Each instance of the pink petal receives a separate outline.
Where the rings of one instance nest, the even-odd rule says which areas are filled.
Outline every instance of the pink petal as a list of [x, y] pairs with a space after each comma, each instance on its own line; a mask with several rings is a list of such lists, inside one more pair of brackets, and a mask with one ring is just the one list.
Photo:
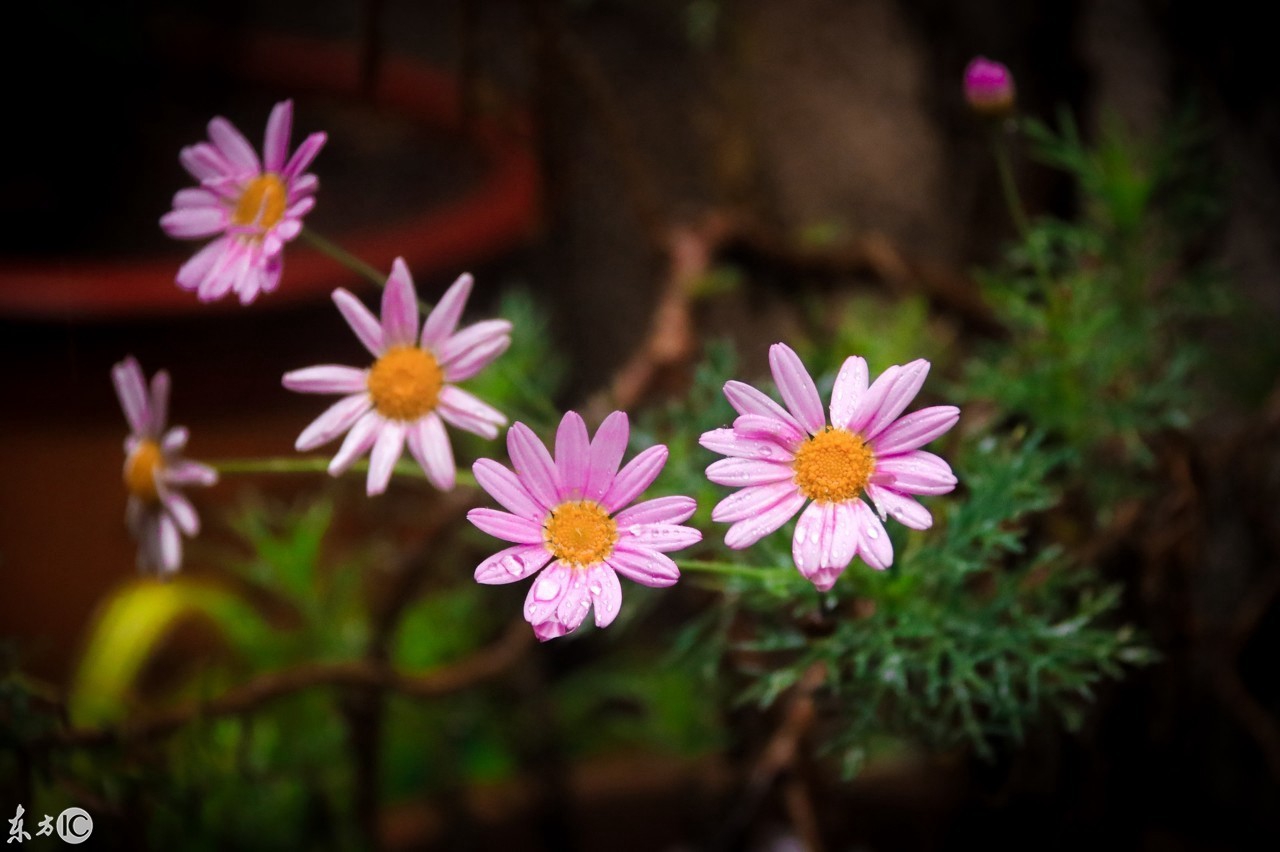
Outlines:
[[787, 463], [794, 459], [794, 453], [770, 440], [749, 439], [739, 435], [733, 428], [720, 428], [703, 433], [698, 441], [705, 449], [731, 457], [770, 460]]
[[189, 439], [189, 430], [185, 427], [178, 426], [170, 429], [164, 434], [161, 440], [161, 448], [162, 452], [166, 457], [171, 456], [182, 451], [185, 447]]
[[314, 197], [305, 197], [289, 204], [284, 213], [284, 220], [299, 220], [305, 217], [316, 205], [316, 201]]
[[230, 164], [241, 172], [257, 174], [261, 172], [261, 164], [254, 149], [237, 128], [224, 118], [216, 117], [209, 122], [208, 131], [210, 139], [217, 149]]
[[794, 451], [807, 437], [806, 433], [793, 428], [788, 424], [775, 418], [758, 415], [741, 415], [733, 422], [733, 430], [744, 439], [776, 443], [791, 458]]
[[513, 514], [540, 521], [546, 517], [546, 510], [538, 504], [528, 492], [518, 477], [503, 465], [490, 459], [481, 458], [474, 463], [472, 469], [478, 483], [492, 498]]
[[724, 393], [729, 402], [739, 414], [754, 414], [780, 420], [790, 426], [798, 433], [805, 431], [799, 422], [785, 409], [756, 388], [741, 382], [731, 380], [724, 385]]
[[446, 491], [452, 490], [456, 483], [456, 466], [450, 442], [442, 421], [436, 413], [430, 412], [408, 427], [408, 440], [411, 453], [427, 475], [428, 480], [439, 490]]
[[386, 347], [382, 327], [377, 318], [354, 295], [342, 288], [333, 290], [332, 299], [357, 337], [370, 353], [376, 357], [381, 355]]
[[168, 236], [181, 239], [204, 238], [223, 231], [230, 222], [228, 211], [220, 207], [193, 207], [172, 210], [161, 217], [160, 223], [162, 228]]
[[174, 209], [219, 207], [219, 199], [217, 195], [205, 188], [184, 188], [175, 193], [172, 204]]
[[210, 486], [216, 483], [218, 479], [217, 471], [209, 466], [190, 460], [180, 460], [167, 465], [164, 472], [164, 480], [166, 484], [176, 487], [203, 486]]
[[352, 427], [356, 421], [372, 409], [372, 403], [367, 393], [362, 392], [345, 397], [332, 405], [321, 415], [303, 430], [295, 442], [295, 449], [301, 452], [306, 452], [327, 443]]
[[792, 492], [767, 509], [752, 517], [734, 523], [726, 533], [725, 544], [732, 549], [744, 549], [777, 530], [799, 511], [807, 498], [796, 489]]
[[202, 182], [206, 180], [225, 176], [233, 170], [230, 165], [209, 143], [199, 143], [181, 149], [179, 159], [184, 168], [197, 180]]
[[821, 591], [829, 590], [854, 557], [858, 543], [857, 526], [852, 517], [846, 517], [842, 510], [843, 504], [813, 502], [800, 516], [793, 539], [793, 557], [798, 570]]
[[511, 341], [508, 335], [489, 338], [451, 361], [444, 369], [446, 381], [459, 382], [472, 378], [501, 355], [509, 348]]
[[714, 522], [734, 523], [758, 516], [798, 492], [793, 482], [779, 482], [765, 485], [744, 488], [726, 497], [713, 509], [712, 518]]
[[569, 587], [559, 601], [552, 620], [558, 625], [558, 635], [566, 634], [574, 631], [582, 624], [590, 607], [592, 598], [586, 582], [586, 570], [579, 568], [573, 568], [570, 575]]
[[394, 466], [403, 452], [406, 436], [406, 425], [398, 421], [385, 421], [373, 445], [367, 479], [367, 495], [372, 496], [384, 493], [389, 483]]
[[228, 249], [231, 242], [229, 238], [221, 238], [209, 243], [181, 266], [176, 277], [176, 281], [181, 288], [188, 290], [195, 290], [200, 287], [216, 263]]
[[599, 501], [612, 485], [629, 439], [629, 422], [625, 412], [615, 411], [608, 415], [597, 430], [590, 448], [590, 458], [584, 495], [586, 499]]
[[855, 499], [852, 503], [855, 524], [858, 529], [858, 553], [870, 567], [880, 570], [886, 569], [892, 564], [893, 558], [892, 544], [883, 526], [867, 504], [862, 499]]
[[519, 545], [502, 550], [480, 563], [474, 573], [474, 579], [481, 584], [504, 584], [521, 580], [542, 568], [551, 559], [551, 555], [542, 544], [535, 545]]
[[301, 198], [315, 193], [319, 185], [319, 181], [317, 176], [313, 174], [309, 174], [296, 177], [289, 185], [287, 200], [291, 205]]
[[686, 548], [701, 541], [703, 535], [696, 529], [678, 524], [662, 523], [634, 524], [619, 525], [619, 544], [625, 543], [627, 547], [645, 548], [660, 552], [670, 552]]
[[545, 448], [529, 427], [517, 421], [507, 432], [508, 451], [515, 471], [533, 498], [545, 509], [550, 509], [559, 503], [559, 490], [555, 466]]
[[165, 509], [174, 520], [182, 532], [189, 536], [194, 536], [198, 534], [200, 526], [198, 516], [195, 509], [186, 497], [176, 490], [164, 489], [162, 493], [162, 500]]
[[473, 285], [473, 277], [463, 273], [445, 293], [429, 314], [423, 327], [420, 344], [424, 348], [436, 349], [452, 335], [461, 317]]
[[567, 630], [566, 626], [554, 618], [558, 605], [569, 591], [572, 580], [572, 569], [556, 560], [548, 566], [531, 585], [525, 601], [524, 614], [527, 621], [533, 626], [535, 634], [541, 642], [563, 635]]
[[858, 356], [851, 356], [845, 360], [833, 386], [830, 408], [831, 422], [834, 426], [847, 429], [858, 403], [868, 388], [869, 375], [866, 361]]
[[689, 519], [696, 510], [696, 503], [692, 498], [684, 496], [667, 496], [653, 499], [636, 504], [617, 514], [614, 519], [620, 528], [634, 524], [661, 523], [679, 524]]
[[291, 371], [282, 377], [282, 385], [291, 391], [307, 393], [338, 393], [349, 394], [366, 392], [369, 371], [352, 367], [333, 365], [322, 365]]
[[264, 165], [267, 172], [278, 173], [284, 168], [288, 155], [288, 144], [291, 133], [293, 105], [291, 100], [285, 100], [275, 105], [270, 114], [266, 127], [263, 152]]
[[417, 337], [418, 310], [416, 294], [411, 276], [403, 258], [398, 257], [393, 261], [392, 269], [383, 293], [382, 304], [382, 323], [384, 346], [389, 347], [414, 345]]
[[588, 570], [586, 581], [594, 608], [594, 619], [597, 627], [602, 628], [608, 627], [616, 617], [621, 608], [622, 590], [615, 571], [606, 564], [602, 563], [593, 566]]
[[236, 283], [246, 255], [246, 246], [238, 239], [233, 238], [227, 240], [224, 248], [197, 289], [197, 295], [200, 300], [206, 302], [216, 301], [226, 295]]
[[[857, 430], [865, 440], [873, 440], [901, 414], [919, 392], [928, 374], [930, 363], [923, 359], [919, 359], [902, 367], [901, 372], [891, 381], [878, 408], [868, 417], [860, 411], [863, 417], [854, 417], [858, 422]], [[869, 390], [868, 397], [873, 394]]]
[[935, 406], [922, 409], [900, 418], [881, 433], [873, 442], [873, 449], [878, 456], [888, 456], [914, 450], [930, 442], [952, 428], [958, 420], [959, 408], [952, 406]]
[[491, 440], [497, 437], [501, 426], [506, 425], [507, 419], [503, 414], [466, 391], [451, 385], [446, 385], [441, 389], [437, 410], [439, 414], [448, 424]]
[[136, 359], [131, 356], [113, 366], [112, 377], [116, 392], [127, 420], [133, 432], [141, 436], [153, 437], [152, 420], [144, 375]]
[[376, 411], [369, 410], [354, 422], [341, 447], [328, 466], [328, 471], [332, 476], [337, 476], [346, 471], [355, 461], [372, 447], [382, 427], [388, 424]]
[[826, 426], [825, 413], [815, 383], [797, 354], [785, 343], [777, 343], [770, 347], [769, 358], [774, 380], [789, 410], [810, 434], [817, 434]]
[[659, 444], [648, 448], [640, 453], [618, 473], [609, 489], [600, 502], [607, 512], [612, 514], [627, 506], [646, 489], [651, 485], [661, 471], [668, 457], [668, 449], [663, 445]]
[[585, 493], [590, 450], [590, 444], [586, 425], [581, 416], [575, 411], [568, 411], [563, 416], [556, 435], [555, 454], [555, 463], [561, 488], [560, 495], [561, 499], [581, 499]]
[[514, 514], [487, 508], [474, 508], [467, 513], [467, 519], [479, 529], [494, 537], [518, 544], [540, 544], [544, 542], [543, 526], [540, 522]]
[[149, 409], [150, 429], [152, 433], [158, 434], [164, 430], [167, 423], [171, 385], [170, 376], [166, 370], [159, 370], [153, 376], [150, 389], [149, 400]]
[[321, 131], [310, 135], [301, 143], [281, 172], [281, 176], [287, 180], [291, 180], [305, 172], [327, 141], [327, 135]]
[[713, 463], [706, 470], [707, 480], [717, 484], [732, 487], [744, 487], [792, 480], [794, 472], [790, 466], [773, 462], [734, 458], [726, 458]]
[[675, 584], [679, 579], [679, 569], [671, 559], [663, 554], [647, 548], [632, 548], [619, 543], [606, 561], [614, 570], [633, 581], [649, 587], [667, 587]]
[[[477, 359], [476, 352], [491, 353], [496, 346], [503, 346], [503, 339], [508, 340], [512, 327], [509, 321], [501, 319], [494, 319], [474, 323], [449, 337], [436, 349], [441, 363], [446, 369], [446, 375], [453, 381], [453, 374], [468, 366]], [[488, 355], [488, 361], [497, 355]], [[449, 367], [454, 367], [454, 372], [449, 371]]]
[[931, 495], [944, 494], [954, 489], [957, 481], [948, 463], [936, 455], [920, 449], [907, 454], [877, 459], [872, 482], [903, 493]]
[[932, 525], [933, 521], [930, 511], [910, 497], [887, 488], [869, 484], [866, 490], [881, 518], [891, 517], [908, 528], [919, 530], [929, 529]]
[[162, 515], [158, 518], [155, 545], [156, 550], [155, 554], [158, 558], [158, 567], [163, 574], [173, 574], [181, 567], [182, 553], [182, 543], [178, 528], [174, 520], [169, 515]]

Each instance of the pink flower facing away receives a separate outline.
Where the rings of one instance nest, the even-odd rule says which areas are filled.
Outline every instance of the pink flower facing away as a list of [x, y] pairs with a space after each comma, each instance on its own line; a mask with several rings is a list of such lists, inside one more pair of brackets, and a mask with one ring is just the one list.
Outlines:
[[290, 157], [289, 148], [293, 110], [292, 101], [283, 101], [274, 107], [268, 119], [262, 160], [241, 132], [225, 118], [215, 117], [208, 125], [209, 141], [181, 149], [180, 162], [201, 186], [181, 190], [174, 196], [173, 209], [159, 220], [168, 236], [184, 239], [201, 239], [218, 235], [180, 268], [176, 280], [180, 287], [195, 291], [202, 301], [215, 301], [234, 291], [246, 305], [260, 294], [274, 291], [282, 273], [284, 243], [293, 240], [301, 231], [303, 217], [314, 207], [318, 178], [305, 172], [327, 140], [323, 132], [310, 134]]
[[[701, 446], [729, 457], [709, 465], [706, 476], [714, 483], [741, 488], [715, 506], [711, 519], [732, 524], [724, 539], [730, 548], [743, 549], [778, 529], [811, 501], [797, 522], [792, 551], [797, 568], [820, 590], [827, 591], [856, 555], [878, 570], [893, 562], [892, 545], [881, 522], [888, 516], [913, 529], [926, 529], [933, 523], [930, 513], [909, 495], [948, 493], [957, 482], [946, 461], [919, 448], [946, 432], [956, 423], [960, 412], [955, 406], [935, 406], [899, 417], [923, 385], [930, 364], [923, 360], [889, 368], [868, 388], [868, 365], [860, 356], [846, 359], [833, 385], [829, 426], [815, 383], [794, 351], [780, 342], [770, 347], [770, 367], [786, 408], [751, 386], [731, 380], [723, 392], [740, 415], [730, 427], [703, 433]], [[876, 507], [873, 513], [864, 496]]]
[[129, 493], [126, 516], [127, 525], [139, 543], [138, 566], [144, 572], [168, 575], [179, 570], [182, 559], [181, 533], [191, 537], [199, 532], [199, 518], [193, 506], [179, 489], [185, 486], [209, 486], [217, 481], [217, 471], [203, 464], [184, 459], [182, 453], [188, 441], [188, 430], [183, 427], [166, 428], [170, 381], [167, 371], [160, 371], [153, 377], [149, 392], [141, 367], [132, 356], [113, 366], [112, 377], [119, 400], [132, 431], [125, 443], [124, 483]]
[[581, 624], [592, 604], [596, 626], [607, 627], [620, 611], [621, 591], [617, 573], [649, 587], [672, 586], [679, 578], [678, 566], [664, 553], [688, 547], [702, 539], [699, 531], [681, 524], [696, 511], [695, 500], [681, 496], [659, 497], [625, 508], [655, 480], [669, 455], [664, 445], [651, 446], [618, 470], [630, 435], [625, 412], [610, 413], [590, 441], [584, 420], [572, 410], [564, 415], [556, 435], [554, 460], [529, 427], [515, 422], [506, 435], [515, 473], [496, 461], [481, 458], [472, 466], [477, 481], [507, 512], [482, 507], [470, 511], [467, 518], [484, 532], [515, 544], [480, 563], [474, 578], [485, 585], [515, 582], [543, 570], [526, 595], [524, 614], [541, 642], [572, 632]]
[[340, 287], [331, 296], [352, 330], [376, 360], [369, 368], [325, 365], [292, 371], [283, 377], [284, 387], [297, 392], [345, 394], [304, 430], [295, 443], [299, 451], [313, 450], [347, 431], [347, 437], [328, 468], [337, 477], [372, 448], [366, 491], [371, 496], [384, 492], [405, 444], [428, 478], [439, 490], [453, 489], [457, 471], [444, 423], [492, 440], [507, 420], [500, 412], [453, 384], [473, 377], [509, 347], [512, 325], [507, 320], [487, 320], [456, 330], [474, 281], [464, 273], [439, 300], [418, 333], [418, 302], [412, 278], [402, 258], [396, 259], [384, 290], [380, 321], [353, 295]]
[[1015, 89], [1013, 77], [1006, 65], [979, 56], [974, 58], [966, 67], [964, 75], [964, 91], [967, 102], [974, 111], [986, 115], [1001, 116], [1011, 111], [1015, 102]]

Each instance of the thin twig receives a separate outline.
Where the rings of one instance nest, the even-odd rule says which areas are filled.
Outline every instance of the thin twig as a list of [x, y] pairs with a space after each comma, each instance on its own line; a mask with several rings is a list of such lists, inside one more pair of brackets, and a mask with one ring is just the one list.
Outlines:
[[249, 714], [276, 699], [316, 686], [375, 687], [418, 699], [432, 699], [466, 690], [500, 674], [512, 666], [530, 646], [532, 635], [524, 621], [514, 622], [497, 642], [458, 662], [423, 674], [405, 673], [388, 664], [367, 659], [303, 664], [292, 668], [260, 675], [210, 701], [193, 703], [137, 723], [127, 723], [113, 727], [71, 729], [54, 736], [47, 745], [90, 746], [163, 737], [195, 720]]

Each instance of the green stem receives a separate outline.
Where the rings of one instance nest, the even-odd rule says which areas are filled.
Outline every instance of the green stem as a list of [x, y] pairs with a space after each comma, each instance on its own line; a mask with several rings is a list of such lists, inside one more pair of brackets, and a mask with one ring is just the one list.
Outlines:
[[760, 579], [764, 576], [783, 573], [789, 569], [771, 567], [749, 566], [726, 562], [706, 560], [680, 560], [676, 563], [682, 570], [725, 575], [740, 576], [755, 579]]
[[1029, 224], [1017, 187], [1008, 146], [999, 126], [994, 125], [991, 134], [991, 142], [1004, 200], [1019, 236], [1025, 241], [1030, 233]]
[[[282, 457], [235, 459], [207, 462], [221, 474], [230, 475], [253, 474], [303, 474], [328, 472], [329, 458], [314, 456], [301, 457]], [[393, 475], [425, 479], [425, 475], [420, 466], [410, 459], [401, 459], [395, 464]], [[465, 470], [457, 470], [457, 484], [467, 487], [478, 487], [473, 474]], [[355, 462], [347, 472], [368, 472], [369, 459], [363, 459]]]
[[380, 288], [385, 286], [387, 276], [365, 261], [347, 251], [337, 244], [308, 227], [304, 227], [299, 235], [313, 247], [329, 256], [349, 269], [367, 279]]

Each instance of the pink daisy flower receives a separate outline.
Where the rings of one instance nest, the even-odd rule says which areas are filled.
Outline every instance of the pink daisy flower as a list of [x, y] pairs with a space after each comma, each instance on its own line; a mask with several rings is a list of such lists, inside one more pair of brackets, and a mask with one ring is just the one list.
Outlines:
[[326, 133], [311, 133], [290, 157], [289, 148], [293, 110], [291, 101], [284, 101], [274, 106], [267, 124], [262, 160], [240, 131], [225, 118], [215, 117], [208, 125], [209, 141], [181, 149], [180, 162], [201, 185], [176, 192], [172, 210], [159, 220], [166, 234], [180, 239], [201, 239], [220, 234], [181, 267], [175, 280], [183, 289], [194, 290], [202, 301], [216, 301], [234, 290], [244, 305], [253, 301], [259, 293], [275, 291], [281, 276], [283, 245], [300, 234], [303, 217], [314, 207], [318, 178], [305, 172], [326, 141]]
[[480, 563], [474, 578], [484, 584], [511, 583], [543, 570], [528, 592], [523, 613], [541, 642], [572, 632], [581, 624], [592, 604], [596, 626], [607, 627], [620, 611], [621, 591], [617, 573], [649, 587], [666, 587], [678, 582], [679, 569], [665, 553], [687, 547], [701, 540], [700, 531], [680, 524], [696, 511], [695, 500], [681, 496], [660, 497], [624, 509], [654, 481], [667, 460], [667, 447], [655, 444], [618, 469], [630, 435], [625, 412], [610, 413], [590, 441], [584, 420], [573, 411], [565, 414], [557, 430], [554, 459], [532, 431], [519, 421], [508, 430], [507, 442], [515, 473], [496, 461], [481, 458], [472, 466], [477, 481], [507, 512], [482, 507], [470, 511], [467, 518], [484, 532], [515, 544]]
[[193, 536], [199, 532], [199, 518], [193, 506], [179, 489], [185, 486], [208, 486], [217, 482], [217, 473], [212, 467], [181, 457], [189, 436], [185, 427], [166, 428], [170, 381], [167, 371], [160, 371], [153, 377], [149, 393], [141, 367], [132, 356], [113, 366], [112, 377], [119, 400], [132, 431], [125, 443], [124, 483], [129, 493], [126, 516], [127, 526], [139, 542], [138, 567], [144, 572], [168, 575], [180, 569], [182, 558], [181, 534]]
[[959, 409], [953, 406], [929, 407], [898, 418], [923, 385], [930, 365], [925, 359], [889, 368], [868, 388], [868, 366], [860, 356], [846, 359], [833, 385], [829, 426], [815, 384], [795, 352], [781, 342], [770, 347], [771, 371], [787, 408], [751, 386], [731, 380], [723, 392], [740, 415], [731, 427], [708, 431], [700, 439], [701, 446], [729, 457], [709, 465], [706, 476], [714, 483], [741, 488], [715, 506], [711, 519], [732, 524], [724, 540], [731, 549], [745, 548], [778, 529], [811, 501], [796, 525], [792, 553], [798, 570], [820, 590], [827, 591], [856, 555], [876, 569], [885, 569], [893, 562], [892, 546], [881, 521], [889, 516], [912, 529], [926, 529], [932, 525], [932, 515], [909, 495], [948, 493], [957, 482], [946, 461], [919, 448], [946, 432], [958, 421]]
[[445, 423], [492, 440], [507, 420], [500, 412], [453, 384], [473, 377], [509, 347], [512, 324], [502, 319], [482, 321], [455, 331], [474, 281], [464, 273], [448, 290], [427, 317], [418, 336], [418, 302], [412, 279], [402, 258], [396, 259], [384, 290], [380, 321], [352, 294], [339, 287], [331, 297], [358, 338], [376, 359], [369, 368], [323, 365], [288, 372], [282, 379], [285, 387], [296, 392], [346, 394], [306, 428], [295, 442], [299, 452], [315, 449], [347, 431], [346, 439], [328, 467], [334, 477], [348, 469], [360, 456], [372, 449], [366, 492], [371, 496], [385, 492], [393, 469], [406, 444], [432, 484], [444, 491], [455, 485], [456, 469]]

